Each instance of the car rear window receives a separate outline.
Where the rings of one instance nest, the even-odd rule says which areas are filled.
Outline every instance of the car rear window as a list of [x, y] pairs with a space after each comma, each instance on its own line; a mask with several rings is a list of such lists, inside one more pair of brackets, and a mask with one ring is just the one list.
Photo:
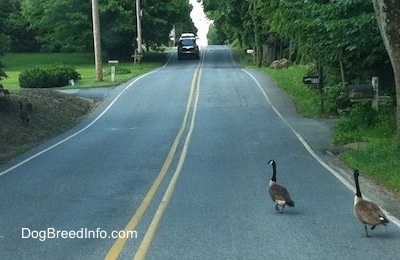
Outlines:
[[180, 45], [185, 46], [190, 46], [195, 45], [195, 40], [193, 39], [183, 39], [180, 41]]

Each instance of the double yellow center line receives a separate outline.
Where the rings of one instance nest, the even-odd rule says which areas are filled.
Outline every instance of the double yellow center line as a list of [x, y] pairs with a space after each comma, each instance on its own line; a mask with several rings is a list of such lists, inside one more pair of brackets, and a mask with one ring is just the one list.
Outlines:
[[[190, 93], [183, 121], [180, 129], [176, 137], [160, 172], [137, 210], [125, 228], [124, 231], [134, 230], [141, 219], [152, 200], [166, 174], [169, 169], [174, 158], [180, 141], [188, 123], [189, 118], [191, 118], [191, 122], [181, 154], [178, 163], [177, 167], [166, 190], [157, 210], [149, 227], [133, 259], [144, 259], [147, 253], [159, 223], [171, 198], [177, 181], [181, 172], [186, 156], [188, 147], [192, 133], [196, 114], [199, 95], [200, 78], [204, 61], [204, 55], [202, 55], [202, 59], [197, 68], [192, 79]], [[118, 238], [104, 259], [117, 259], [123, 248], [128, 238]]]

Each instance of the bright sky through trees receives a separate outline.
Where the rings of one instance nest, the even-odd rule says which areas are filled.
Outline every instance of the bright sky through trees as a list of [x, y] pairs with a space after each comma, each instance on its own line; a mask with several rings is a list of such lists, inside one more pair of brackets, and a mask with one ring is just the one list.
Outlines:
[[193, 5], [193, 9], [190, 15], [193, 22], [195, 26], [198, 30], [197, 34], [199, 38], [198, 43], [201, 46], [207, 46], [208, 44], [207, 35], [211, 22], [206, 16], [203, 9], [202, 3], [197, 2], [197, 0], [189, 0], [189, 3]]

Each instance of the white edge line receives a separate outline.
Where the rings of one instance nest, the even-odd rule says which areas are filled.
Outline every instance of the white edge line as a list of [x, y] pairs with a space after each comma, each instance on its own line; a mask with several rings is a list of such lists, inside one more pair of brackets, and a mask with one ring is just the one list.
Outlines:
[[[354, 191], [354, 187], [345, 179], [331, 167], [326, 163], [316, 154], [305, 140], [285, 119], [282, 115], [272, 104], [266, 93], [259, 82], [257, 80], [252, 74], [244, 69], [238, 68], [247, 74], [252, 78], [259, 88], [270, 106], [271, 106], [274, 111], [280, 118], [291, 130], [297, 137], [299, 140], [310, 154], [325, 168], [332, 174], [348, 188], [353, 191]], [[399, 227], [400, 227], [400, 220], [395, 217], [388, 212], [386, 210], [382, 209], [389, 219]], [[368, 197], [363, 196], [368, 200], [369, 200]]]
[[[0, 177], [1, 176], [21, 166], [35, 158], [49, 151], [67, 141], [80, 134], [85, 131], [94, 124], [111, 108], [124, 92], [142, 78], [151, 74], [159, 70], [160, 69], [156, 69], [156, 70], [151, 71], [142, 75], [138, 77], [126, 86], [102, 112], [100, 115], [99, 115], [91, 122], [83, 128], [62, 140], [33, 155], [26, 159], [14, 165], [0, 173]], [[167, 61], [167, 63], [161, 68], [165, 68], [169, 62], [171, 58]]]

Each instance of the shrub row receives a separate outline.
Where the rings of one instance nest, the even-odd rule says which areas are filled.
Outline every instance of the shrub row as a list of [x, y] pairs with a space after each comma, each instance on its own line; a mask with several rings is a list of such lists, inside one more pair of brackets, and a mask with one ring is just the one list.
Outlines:
[[25, 70], [19, 74], [19, 81], [20, 87], [25, 88], [40, 88], [59, 87], [63, 86], [68, 85], [70, 79], [76, 80], [80, 78], [79, 73], [75, 69], [75, 68], [69, 65], [55, 64], [51, 64], [53, 65], [48, 65]]

